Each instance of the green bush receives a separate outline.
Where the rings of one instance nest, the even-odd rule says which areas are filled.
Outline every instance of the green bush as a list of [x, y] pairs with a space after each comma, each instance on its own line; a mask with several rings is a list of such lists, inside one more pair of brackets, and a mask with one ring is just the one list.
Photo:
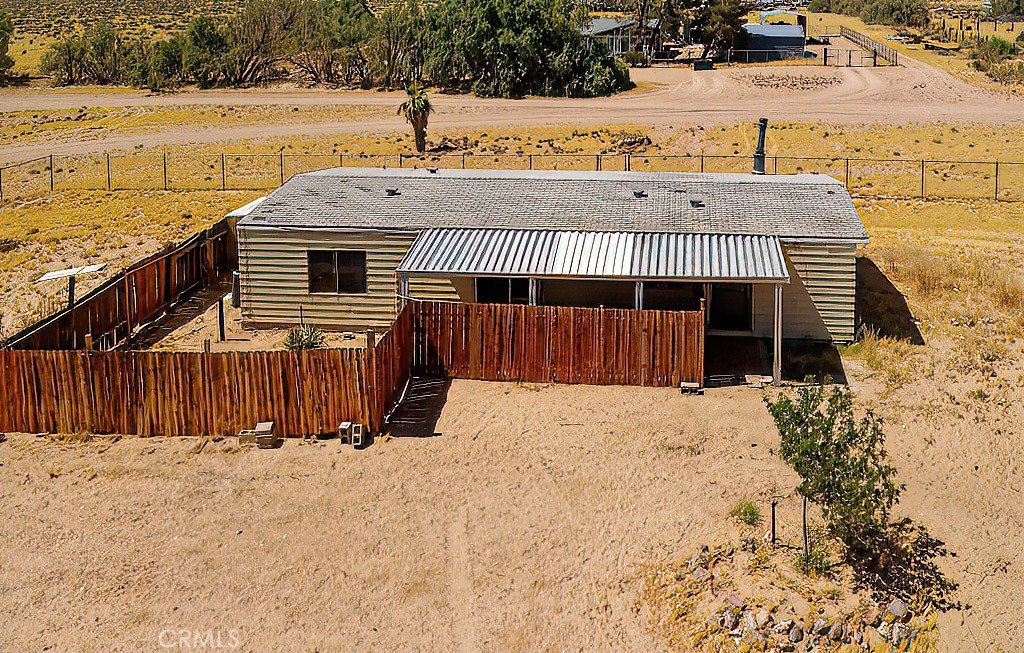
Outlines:
[[805, 575], [817, 577], [825, 577], [830, 574], [832, 566], [831, 557], [822, 533], [815, 531], [808, 538], [808, 551], [799, 553], [795, 562], [795, 568]]
[[844, 543], [852, 554], [870, 553], [878, 542], [878, 534], [889, 522], [889, 515], [902, 489], [895, 479], [897, 470], [887, 463], [882, 419], [869, 410], [859, 421], [854, 416], [853, 393], [849, 388], [838, 386], [829, 389], [820, 385], [809, 385], [796, 390], [795, 394], [782, 394], [776, 399], [764, 398], [781, 436], [780, 455], [802, 477], [797, 491], [808, 500], [820, 506], [830, 533]]
[[290, 351], [297, 351], [314, 349], [318, 349], [324, 347], [325, 341], [325, 337], [322, 331], [316, 326], [304, 324], [293, 328], [289, 332], [284, 343], [284, 347]]
[[622, 54], [620, 58], [622, 62], [631, 67], [643, 66], [649, 64], [643, 53], [635, 50], [631, 50]]
[[865, 23], [924, 28], [928, 26], [930, 18], [928, 0], [812, 0], [809, 6], [810, 11], [837, 13], [860, 17]]
[[757, 505], [747, 499], [741, 499], [733, 508], [730, 512], [730, 515], [736, 518], [740, 521], [750, 526], [756, 526], [761, 520], [761, 513]]
[[1002, 38], [993, 36], [986, 39], [975, 47], [972, 54], [975, 68], [984, 72], [988, 72], [1013, 56], [1019, 51], [1015, 43]]
[[865, 23], [898, 26], [921, 28], [927, 27], [930, 21], [930, 12], [927, 0], [874, 0], [864, 4], [860, 12], [860, 17]]

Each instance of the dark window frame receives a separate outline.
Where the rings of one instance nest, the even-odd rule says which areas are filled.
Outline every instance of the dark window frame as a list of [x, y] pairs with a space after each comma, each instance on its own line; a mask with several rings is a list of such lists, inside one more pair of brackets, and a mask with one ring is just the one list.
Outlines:
[[[474, 281], [474, 301], [478, 303], [493, 303], [519, 305], [529, 305], [530, 293], [530, 278], [512, 276], [508, 277], [498, 276], [475, 276]], [[499, 284], [504, 285], [501, 300], [490, 299], [490, 295], [497, 289], [493, 286], [485, 291], [486, 299], [481, 299], [481, 280], [486, 284]]]
[[[311, 249], [307, 251], [307, 290], [310, 295], [361, 295], [368, 294], [368, 274], [367, 251], [346, 249], [333, 250]], [[330, 265], [330, 271], [325, 274], [321, 273], [314, 277], [313, 265]], [[321, 277], [328, 279], [333, 278], [333, 289], [324, 289], [324, 284], [318, 282]], [[351, 260], [339, 261], [340, 257], [350, 258]]]

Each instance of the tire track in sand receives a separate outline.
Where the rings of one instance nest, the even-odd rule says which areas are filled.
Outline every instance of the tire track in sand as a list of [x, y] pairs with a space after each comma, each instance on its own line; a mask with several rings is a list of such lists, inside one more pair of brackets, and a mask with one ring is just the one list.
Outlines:
[[465, 653], [477, 651], [477, 641], [474, 594], [470, 574], [468, 516], [468, 509], [463, 505], [459, 510], [449, 529], [448, 555], [449, 561], [449, 583], [453, 613], [453, 634], [456, 650]]

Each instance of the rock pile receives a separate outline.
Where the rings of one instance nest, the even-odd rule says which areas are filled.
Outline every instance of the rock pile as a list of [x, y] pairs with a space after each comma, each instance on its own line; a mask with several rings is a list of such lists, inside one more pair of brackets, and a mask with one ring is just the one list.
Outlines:
[[868, 593], [854, 591], [849, 574], [840, 569], [830, 578], [810, 577], [794, 569], [792, 551], [766, 543], [752, 547], [745, 541], [737, 546], [705, 547], [684, 563], [663, 568], [647, 578], [644, 596], [653, 613], [652, 625], [664, 638], [668, 648], [675, 650], [720, 650], [788, 652], [925, 651], [935, 650], [936, 636], [934, 615], [918, 616], [904, 600], [893, 600], [888, 606], [875, 604]]
[[824, 89], [842, 83], [841, 79], [835, 75], [805, 74], [752, 73], [734, 75], [734, 78], [741, 82], [747, 83], [759, 88], [765, 88], [779, 90], [788, 90], [807, 91]]

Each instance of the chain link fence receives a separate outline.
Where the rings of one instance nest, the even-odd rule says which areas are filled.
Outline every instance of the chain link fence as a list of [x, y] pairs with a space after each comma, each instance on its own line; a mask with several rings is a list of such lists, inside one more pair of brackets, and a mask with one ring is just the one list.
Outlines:
[[[51, 155], [0, 167], [0, 200], [66, 190], [273, 190], [295, 174], [336, 167], [366, 167], [553, 170], [750, 173], [753, 159], [747, 155], [570, 154], [473, 154], [469, 153], [391, 154], [293, 154], [275, 153], [213, 154], [183, 152], [162, 154]], [[887, 198], [986, 199], [1024, 202], [1024, 162], [966, 161], [829, 157], [770, 156], [766, 161], [767, 174], [823, 173], [844, 182], [853, 196]]]

